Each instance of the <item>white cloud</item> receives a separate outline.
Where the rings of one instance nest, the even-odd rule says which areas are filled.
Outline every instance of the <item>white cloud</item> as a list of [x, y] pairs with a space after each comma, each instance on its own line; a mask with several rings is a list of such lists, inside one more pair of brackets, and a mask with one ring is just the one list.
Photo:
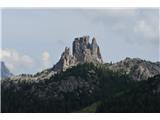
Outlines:
[[157, 37], [156, 32], [157, 31], [153, 28], [155, 27], [153, 27], [148, 24], [147, 23], [146, 21], [142, 20], [140, 21], [138, 21], [134, 28], [134, 32], [137, 33], [138, 33], [144, 36], [145, 38], [146, 39], [151, 40], [155, 40], [155, 37]]
[[0, 50], [0, 60], [5, 62], [5, 63], [11, 71], [11, 72], [16, 73], [19, 71], [24, 72], [25, 72], [29, 69], [31, 69], [35, 66], [35, 62], [34, 59], [27, 55], [23, 54], [20, 53], [14, 50], [6, 49], [2, 49], [4, 50]]
[[22, 54], [16, 51], [17, 50], [6, 49], [2, 49], [4, 50], [0, 50], [0, 60], [5, 62], [6, 65], [12, 73], [17, 74], [26, 73], [30, 73], [32, 74], [40, 71], [49, 67], [51, 67], [52, 63], [51, 65], [52, 61], [51, 63], [51, 58], [50, 54], [46, 51], [43, 52], [41, 56], [41, 59], [36, 59], [31, 57], [31, 56], [24, 54]]
[[[149, 60], [156, 61], [158, 57], [158, 49], [159, 47], [157, 43], [159, 41], [158, 37], [159, 25], [158, 13], [158, 9], [153, 9], [139, 8], [141, 9], [119, 8], [100, 9], [75, 9], [63, 10], [59, 9], [55, 10], [20, 10], [7, 10], [7, 9], [3, 11], [3, 40], [3, 47], [11, 48], [20, 49], [24, 47], [24, 50], [36, 58], [36, 65], [34, 69], [28, 72], [35, 71], [33, 72], [39, 71], [45, 68], [49, 65], [48, 58], [43, 56], [50, 56], [48, 55], [42, 55], [42, 52], [45, 50], [51, 54], [49, 55], [54, 55], [54, 57], [51, 56], [51, 63], [55, 64], [58, 60], [65, 46], [71, 46], [74, 37], [78, 37], [85, 34], [96, 37], [99, 45], [101, 48], [101, 52], [103, 56], [104, 61], [118, 61], [127, 56], [144, 58]], [[20, 73], [22, 72], [18, 67]], [[35, 46], [38, 42], [38, 44], [35, 48]], [[57, 47], [53, 47], [54, 44]], [[24, 52], [23, 50], [18, 52]], [[7, 52], [6, 56], [9, 54]]]
[[43, 61], [42, 67], [45, 67], [46, 68], [51, 66], [51, 61], [50, 54], [46, 51], [42, 53], [42, 63]]
[[126, 11], [126, 8], [112, 8], [114, 9], [110, 9], [105, 12], [106, 15], [112, 17], [120, 17], [133, 16], [137, 13], [135, 12], [139, 9], [134, 8], [132, 9], [127, 9]]

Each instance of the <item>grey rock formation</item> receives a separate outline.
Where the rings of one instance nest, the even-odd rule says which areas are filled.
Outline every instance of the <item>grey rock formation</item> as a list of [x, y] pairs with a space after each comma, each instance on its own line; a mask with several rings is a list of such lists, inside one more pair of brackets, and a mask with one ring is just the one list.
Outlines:
[[97, 43], [95, 38], [92, 39], [92, 43], [89, 42], [89, 36], [82, 36], [84, 37], [75, 38], [72, 45], [73, 49], [72, 47], [72, 54], [70, 53], [70, 49], [66, 47], [64, 52], [63, 52], [59, 61], [58, 62], [53, 68], [55, 71], [63, 71], [70, 67], [74, 66], [78, 64], [82, 64], [86, 62], [101, 63], [103, 63], [102, 57], [100, 51], [100, 49]]
[[76, 38], [75, 39], [73, 43], [73, 53], [71, 54], [70, 48], [66, 47], [64, 51], [61, 55], [60, 60], [51, 68], [44, 70], [43, 71], [38, 73], [34, 75], [22, 74], [14, 76], [13, 76], [9, 79], [16, 81], [16, 80], [29, 81], [27, 80], [34, 81], [38, 81], [46, 79], [50, 79], [53, 76], [58, 72], [64, 71], [68, 68], [69, 68], [78, 64], [82, 64], [86, 62], [100, 63], [104, 63], [103, 62], [101, 55], [100, 50], [95, 38], [92, 39], [92, 43], [89, 43], [89, 36], [82, 36], [84, 37]]
[[63, 71], [72, 66], [75, 65], [75, 59], [70, 53], [70, 49], [66, 47], [64, 51], [61, 55], [61, 57], [57, 64], [55, 66], [54, 64], [53, 70], [59, 72], [59, 71]]
[[108, 66], [109, 68], [110, 69], [114, 71], [118, 71], [123, 72], [129, 75], [135, 80], [140, 80], [144, 79], [144, 80], [154, 76], [160, 74], [160, 67], [159, 62], [154, 62], [156, 63], [152, 62], [143, 60], [139, 58], [127, 58], [119, 62], [112, 64]]
[[5, 79], [11, 77], [13, 75], [6, 66], [4, 62], [2, 60], [1, 65], [1, 79]]
[[74, 55], [78, 63], [91, 62], [96, 63], [94, 62], [103, 63], [103, 61], [101, 55], [100, 50], [95, 38], [92, 39], [92, 43], [89, 43], [89, 36], [82, 36], [84, 37], [76, 38], [75, 39], [73, 43], [73, 57]]

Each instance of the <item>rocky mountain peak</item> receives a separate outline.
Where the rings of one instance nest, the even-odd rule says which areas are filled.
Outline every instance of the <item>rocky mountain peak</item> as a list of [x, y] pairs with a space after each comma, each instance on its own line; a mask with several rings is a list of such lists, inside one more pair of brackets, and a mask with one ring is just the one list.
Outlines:
[[62, 57], [66, 57], [70, 55], [70, 48], [66, 47], [65, 48], [65, 49], [61, 56]]
[[59, 71], [63, 71], [67, 69], [69, 67], [74, 65], [75, 63], [75, 61], [73, 57], [70, 52], [70, 48], [66, 47], [64, 51], [61, 55], [61, 57], [59, 61], [58, 61], [56, 65], [54, 65], [53, 70], [59, 72]]
[[1, 74], [0, 78], [3, 79], [10, 77], [13, 75], [9, 70], [3, 61], [1, 61]]
[[92, 39], [92, 44], [96, 44], [97, 46], [96, 38], [94, 36]]
[[87, 62], [91, 62], [96, 63], [94, 62], [103, 63], [103, 61], [101, 55], [100, 50], [95, 38], [92, 39], [92, 43], [89, 42], [89, 36], [82, 36], [84, 37], [77, 38], [74, 40], [73, 45], [73, 56], [76, 58], [77, 62], [82, 63]]
[[56, 71], [66, 70], [69, 67], [74, 66], [80, 63], [90, 62], [97, 63], [103, 63], [102, 57], [101, 56], [100, 49], [96, 41], [96, 38], [94, 37], [93, 36], [92, 43], [89, 42], [89, 38], [90, 38], [87, 34], [86, 36], [75, 38], [72, 44], [72, 53], [71, 55], [70, 50], [67, 46], [62, 54], [60, 59], [57, 64], [52, 68]]
[[132, 78], [132, 79], [136, 80], [149, 79], [147, 78], [152, 77], [156, 75], [160, 74], [160, 65], [159, 67], [158, 63], [156, 63], [140, 59], [141, 58], [130, 58], [128, 57], [123, 60], [120, 60], [122, 61], [116, 63], [109, 66], [109, 70], [110, 69], [114, 71], [126, 72], [124, 73], [129, 74]]

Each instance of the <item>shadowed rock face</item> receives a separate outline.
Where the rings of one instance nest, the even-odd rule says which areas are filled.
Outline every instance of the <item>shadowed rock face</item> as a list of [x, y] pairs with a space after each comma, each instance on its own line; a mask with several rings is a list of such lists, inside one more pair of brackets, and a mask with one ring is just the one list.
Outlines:
[[1, 76], [0, 77], [1, 79], [5, 79], [11, 77], [13, 75], [6, 66], [4, 62], [2, 60], [1, 65]]
[[63, 52], [59, 61], [58, 62], [53, 68], [55, 71], [60, 71], [65, 70], [70, 67], [76, 65], [80, 63], [90, 62], [97, 63], [103, 63], [102, 57], [100, 51], [100, 49], [97, 43], [95, 38], [92, 39], [92, 43], [89, 42], [89, 36], [82, 36], [84, 37], [75, 38], [72, 45], [73, 49], [72, 47], [72, 54], [70, 53], [70, 49], [66, 47], [64, 52]]

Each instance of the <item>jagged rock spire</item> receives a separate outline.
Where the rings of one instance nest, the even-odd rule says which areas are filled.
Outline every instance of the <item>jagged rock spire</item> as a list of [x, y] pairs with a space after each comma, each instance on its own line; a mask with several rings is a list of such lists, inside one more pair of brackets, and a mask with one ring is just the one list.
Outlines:
[[102, 57], [100, 51], [100, 49], [96, 41], [96, 39], [97, 38], [93, 37], [91, 45], [91, 53], [95, 60], [96, 60], [101, 63], [103, 63]]
[[72, 56], [70, 53], [70, 49], [67, 47], [66, 47], [64, 52], [63, 52], [59, 61], [54, 67], [54, 70], [59, 71], [67, 69], [69, 67], [76, 65], [80, 63], [90, 62], [97, 63], [103, 63], [102, 57], [101, 56], [100, 49], [96, 41], [96, 38], [94, 37], [93, 36], [92, 43], [89, 43], [89, 36], [82, 36], [84, 37], [79, 37], [74, 39], [72, 46]]
[[73, 56], [78, 60], [76, 61], [81, 63], [88, 62], [97, 62], [101, 63], [103, 62], [100, 51], [99, 47], [96, 41], [95, 37], [93, 37], [92, 42], [93, 43], [89, 43], [89, 36], [82, 36], [84, 37], [76, 38], [75, 39], [73, 43]]
[[70, 53], [70, 48], [66, 47], [64, 51], [61, 55], [61, 57], [59, 61], [58, 61], [56, 65], [55, 64], [53, 68], [54, 70], [55, 71], [63, 71], [67, 69], [69, 67], [75, 64], [74, 61], [75, 61], [71, 54]]

